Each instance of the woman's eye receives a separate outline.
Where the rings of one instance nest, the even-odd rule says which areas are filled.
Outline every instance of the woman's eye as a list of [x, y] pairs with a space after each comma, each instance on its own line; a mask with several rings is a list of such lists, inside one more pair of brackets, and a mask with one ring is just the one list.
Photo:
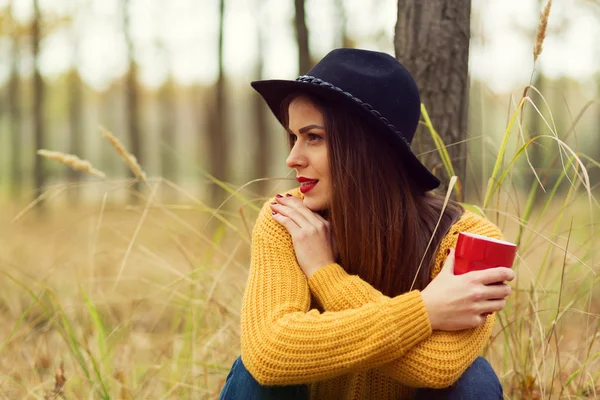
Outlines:
[[309, 132], [308, 137], [310, 141], [318, 140], [322, 139], [322, 137], [316, 134], [310, 134]]

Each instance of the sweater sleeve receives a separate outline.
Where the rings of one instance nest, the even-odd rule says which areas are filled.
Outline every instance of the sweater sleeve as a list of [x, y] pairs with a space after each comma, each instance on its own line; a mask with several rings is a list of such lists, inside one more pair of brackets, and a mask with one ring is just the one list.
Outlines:
[[[405, 385], [413, 387], [444, 388], [453, 385], [479, 354], [491, 335], [496, 316], [491, 314], [484, 325], [471, 329], [451, 332], [443, 331], [434, 331], [432, 335], [390, 363], [379, 367], [379, 371]], [[373, 302], [381, 302], [388, 298], [356, 275], [348, 275], [339, 264], [331, 264], [319, 269], [309, 280], [309, 287], [313, 294], [326, 311], [337, 311], [357, 308]], [[503, 239], [501, 232], [492, 224], [472, 214], [455, 225], [441, 243], [432, 273], [432, 278], [438, 274], [445, 260], [446, 249], [455, 247], [458, 231], [468, 231], [496, 238]]]
[[431, 326], [419, 291], [415, 291], [393, 298], [383, 298], [346, 310], [320, 312], [315, 309], [310, 310], [310, 293], [306, 278], [297, 263], [291, 238], [287, 231], [272, 218], [270, 207], [267, 202], [261, 211], [252, 234], [251, 261], [247, 286], [244, 294], [241, 318], [241, 351], [244, 364], [257, 381], [264, 385], [280, 385], [303, 384], [327, 379], [340, 375], [375, 368], [388, 363], [400, 357], [431, 334]]

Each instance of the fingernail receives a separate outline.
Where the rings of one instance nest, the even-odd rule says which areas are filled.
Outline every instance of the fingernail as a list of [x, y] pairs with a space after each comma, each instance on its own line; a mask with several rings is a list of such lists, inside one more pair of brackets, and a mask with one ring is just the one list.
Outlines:
[[286, 197], [292, 197], [292, 195], [288, 193], [287, 195], [286, 193]]
[[272, 212], [272, 215], [278, 214], [276, 212]]
[[271, 202], [272, 205], [276, 205], [278, 203], [276, 202]]
[[279, 194], [276, 194], [277, 199], [278, 198], [282, 198], [283, 196]]

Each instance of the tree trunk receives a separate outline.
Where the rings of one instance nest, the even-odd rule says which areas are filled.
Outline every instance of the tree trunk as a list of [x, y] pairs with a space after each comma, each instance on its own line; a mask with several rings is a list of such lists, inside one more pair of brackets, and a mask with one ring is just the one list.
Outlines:
[[[125, 130], [122, 126], [123, 120], [122, 115], [124, 94], [120, 87], [117, 83], [113, 83], [102, 93], [99, 94], [99, 113], [100, 125], [104, 127], [113, 133]], [[120, 157], [110, 145], [102, 145], [98, 150], [100, 154], [100, 161], [99, 165], [101, 170], [106, 173], [108, 177], [120, 176], [127, 167], [124, 163], [117, 159]]]
[[[419, 87], [422, 101], [425, 105], [434, 127], [446, 145], [448, 152], [464, 193], [466, 182], [466, 164], [467, 146], [466, 142], [455, 144], [467, 139], [468, 83], [468, 62], [470, 31], [471, 0], [398, 0], [398, 16], [395, 32], [395, 48], [396, 56], [414, 77]], [[442, 189], [446, 189], [449, 178], [444, 170], [437, 152], [432, 152], [420, 158], [442, 181]], [[420, 127], [412, 145], [416, 155], [435, 149], [431, 136], [424, 127]]]
[[[130, 151], [137, 159], [140, 165], [144, 168], [143, 159], [142, 142], [139, 129], [139, 111], [137, 85], [137, 65], [134, 58], [134, 48], [130, 32], [130, 0], [123, 0], [124, 35], [128, 50], [129, 68], [126, 78], [126, 94], [127, 122], [130, 146]], [[134, 186], [134, 190], [139, 191], [141, 186], [139, 181]], [[132, 195], [130, 199], [134, 202], [137, 201], [137, 196]]]
[[309, 45], [309, 36], [305, 18], [305, 0], [295, 0], [295, 30], [298, 47], [299, 74], [302, 75], [307, 73], [310, 69], [312, 65], [310, 56]]
[[[39, 65], [39, 53], [41, 17], [38, 0], [34, 0], [34, 18], [32, 28], [32, 43], [34, 68], [33, 81], [33, 100], [34, 136], [34, 152], [45, 147], [44, 110], [44, 83], [41, 76]], [[41, 196], [46, 179], [46, 173], [43, 166], [44, 158], [37, 155], [34, 159], [34, 175], [35, 197]]]
[[[256, 140], [258, 145], [255, 152], [255, 159], [254, 164], [256, 167], [255, 178], [267, 178], [271, 157], [271, 141], [269, 137], [269, 133], [267, 121], [267, 113], [266, 106], [263, 100], [259, 95], [253, 96], [255, 130], [256, 134]], [[257, 80], [263, 79], [264, 37], [261, 23], [257, 23], [257, 43], [256, 70], [255, 75]], [[266, 195], [269, 181], [262, 181], [256, 186], [261, 195]]]
[[[213, 118], [212, 127], [208, 132], [208, 136], [210, 151], [210, 173], [218, 179], [224, 182], [228, 182], [229, 176], [229, 161], [228, 152], [229, 148], [228, 133], [225, 117], [225, 108], [226, 104], [225, 93], [225, 81], [223, 60], [224, 46], [224, 22], [225, 0], [220, 0], [219, 7], [219, 23], [218, 46], [218, 77], [215, 90], [215, 102], [214, 113], [208, 117]], [[225, 194], [223, 190], [217, 184], [211, 184], [211, 205], [215, 207], [219, 206]]]
[[[600, 179], [600, 171], [595, 168], [590, 171], [590, 178], [592, 182], [598, 182]], [[595, 149], [590, 149], [588, 154], [596, 160], [600, 160], [600, 146], [597, 145]], [[600, 75], [598, 75], [596, 79], [597, 79], [596, 88], [596, 93], [600, 95]], [[600, 127], [600, 112], [596, 112], [596, 120], [599, 124]], [[600, 42], [597, 37], [596, 42]]]
[[[83, 151], [83, 139], [84, 135], [83, 130], [83, 93], [82, 82], [78, 74], [75, 65], [69, 75], [69, 127], [70, 139], [69, 152], [81, 158], [85, 158]], [[78, 183], [81, 179], [81, 173], [70, 168], [67, 169], [69, 182], [74, 183]], [[78, 203], [80, 191], [78, 187], [72, 187], [69, 192], [69, 200], [72, 205]]]
[[162, 177], [172, 181], [176, 181], [176, 170], [174, 152], [176, 149], [176, 122], [175, 113], [173, 81], [170, 74], [161, 89], [159, 95], [159, 100], [161, 116], [161, 144], [160, 148], [161, 172]]
[[20, 58], [19, 51], [19, 36], [17, 32], [16, 22], [11, 18], [14, 29], [12, 42], [11, 63], [11, 70], [8, 87], [8, 103], [9, 121], [11, 132], [11, 138], [10, 163], [11, 173], [10, 178], [11, 196], [15, 201], [19, 201], [21, 197], [23, 179], [22, 172], [22, 130], [21, 107], [21, 84], [18, 67]]
[[335, 7], [337, 12], [338, 28], [338, 40], [339, 46], [345, 48], [349, 48], [354, 47], [348, 35], [347, 22], [347, 16], [343, 0], [335, 0]]

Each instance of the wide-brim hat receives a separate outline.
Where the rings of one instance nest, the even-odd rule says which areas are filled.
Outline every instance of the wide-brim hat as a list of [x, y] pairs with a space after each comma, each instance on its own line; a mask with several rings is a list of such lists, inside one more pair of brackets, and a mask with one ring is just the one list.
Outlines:
[[440, 184], [440, 180], [422, 164], [410, 148], [420, 117], [420, 100], [418, 88], [412, 76], [401, 63], [389, 54], [367, 50], [342, 48], [331, 51], [305, 75], [301, 76], [295, 80], [267, 80], [255, 81], [250, 84], [264, 99], [275, 116], [284, 125], [284, 117], [281, 107], [283, 101], [292, 93], [303, 92], [340, 104], [350, 112], [364, 117], [377, 130], [383, 132], [385, 138], [398, 150], [399, 162], [404, 164], [412, 180], [425, 191], [436, 189]]

